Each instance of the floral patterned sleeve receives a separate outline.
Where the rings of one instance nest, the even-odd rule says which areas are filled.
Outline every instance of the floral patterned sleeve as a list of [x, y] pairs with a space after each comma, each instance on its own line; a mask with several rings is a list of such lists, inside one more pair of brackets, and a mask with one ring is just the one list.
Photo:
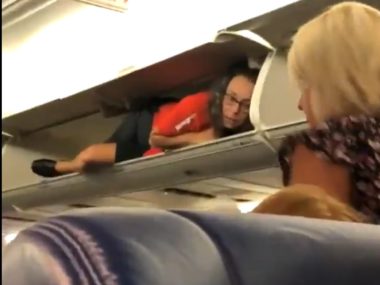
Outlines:
[[361, 209], [365, 212], [380, 217], [380, 118], [366, 116], [351, 116], [342, 118], [338, 120], [330, 120], [314, 129], [311, 129], [288, 137], [284, 140], [279, 152], [279, 160], [283, 175], [283, 181], [284, 185], [288, 185], [292, 174], [291, 158], [297, 145], [302, 144], [314, 152], [319, 157], [340, 165], [345, 165], [350, 171], [354, 189], [358, 194], [360, 199]]

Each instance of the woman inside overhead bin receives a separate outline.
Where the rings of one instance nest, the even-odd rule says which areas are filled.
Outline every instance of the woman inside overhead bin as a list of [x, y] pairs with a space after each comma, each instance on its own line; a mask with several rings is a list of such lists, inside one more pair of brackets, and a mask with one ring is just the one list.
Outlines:
[[[344, 2], [333, 7], [301, 27], [295, 36], [288, 57], [289, 72], [301, 93], [299, 108], [305, 113], [310, 129], [286, 138], [279, 153], [285, 186], [297, 187], [311, 192], [309, 185], [315, 186], [330, 196], [364, 214], [371, 222], [380, 223], [380, 11], [363, 4], [352, 2]], [[277, 199], [271, 198], [265, 204], [265, 212], [277, 212], [276, 208], [279, 204], [290, 203], [291, 191], [285, 189], [289, 195], [277, 195]], [[296, 195], [304, 195], [298, 189]], [[298, 202], [306, 199], [297, 199]]]
[[75, 172], [81, 172], [94, 165], [104, 165], [159, 153], [165, 150], [179, 148], [209, 141], [218, 138], [236, 134], [254, 129], [249, 120], [249, 110], [252, 93], [259, 70], [253, 70], [246, 67], [235, 67], [225, 76], [217, 80], [209, 90], [186, 96], [178, 102], [164, 104], [153, 110], [146, 110], [129, 113], [111, 137], [106, 142], [89, 146], [78, 154], [72, 161], [56, 161], [48, 159], [41, 159], [33, 161], [31, 169], [34, 173], [46, 177], [54, 177]]

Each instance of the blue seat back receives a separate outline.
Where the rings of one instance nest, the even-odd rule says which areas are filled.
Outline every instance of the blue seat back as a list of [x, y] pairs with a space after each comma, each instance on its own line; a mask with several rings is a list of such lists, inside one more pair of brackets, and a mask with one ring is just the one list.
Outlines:
[[3, 284], [10, 285], [96, 284], [107, 285], [175, 285], [241, 285], [353, 284], [378, 284], [380, 264], [380, 229], [376, 226], [312, 220], [300, 218], [263, 215], [227, 215], [182, 211], [173, 212], [157, 210], [114, 208], [97, 208], [76, 211], [41, 222], [21, 232], [16, 239], [6, 249], [3, 255]]

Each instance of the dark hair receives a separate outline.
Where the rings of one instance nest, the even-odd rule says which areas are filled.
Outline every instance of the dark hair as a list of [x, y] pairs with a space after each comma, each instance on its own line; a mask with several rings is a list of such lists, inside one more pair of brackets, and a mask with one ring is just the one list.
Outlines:
[[241, 75], [251, 80], [255, 83], [259, 73], [259, 69], [250, 69], [246, 67], [237, 66], [239, 67], [233, 67], [228, 73], [228, 74], [216, 80], [211, 86], [211, 95], [209, 105], [209, 109], [211, 122], [214, 129], [218, 137], [223, 137], [240, 133], [255, 129], [250, 122], [249, 117], [247, 117], [246, 121], [240, 126], [234, 129], [228, 129], [224, 127], [223, 120], [223, 112], [222, 107], [223, 101], [229, 82], [236, 76]]

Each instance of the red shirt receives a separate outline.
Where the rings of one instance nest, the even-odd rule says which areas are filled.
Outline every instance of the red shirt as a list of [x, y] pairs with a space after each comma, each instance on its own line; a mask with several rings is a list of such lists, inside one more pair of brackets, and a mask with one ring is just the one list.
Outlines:
[[[161, 106], [154, 116], [153, 121], [152, 129], [155, 129], [158, 135], [169, 137], [191, 132], [198, 132], [204, 130], [210, 126], [209, 109], [208, 111], [209, 100], [210, 96], [208, 92], [201, 92], [187, 96], [177, 103], [170, 103]], [[144, 156], [156, 154], [162, 152], [162, 150], [158, 148], [153, 148], [144, 153]]]

